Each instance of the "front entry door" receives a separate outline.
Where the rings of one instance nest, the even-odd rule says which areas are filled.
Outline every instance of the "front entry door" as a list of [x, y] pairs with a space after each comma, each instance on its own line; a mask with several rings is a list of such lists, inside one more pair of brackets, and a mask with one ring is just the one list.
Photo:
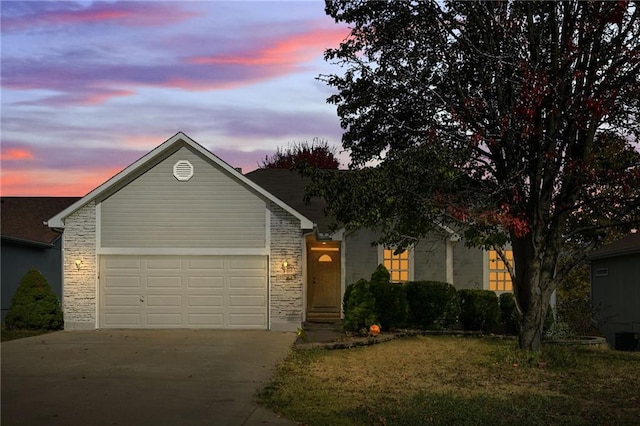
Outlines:
[[340, 256], [339, 243], [326, 243], [310, 246], [308, 253], [308, 294], [307, 301], [308, 319], [340, 319], [341, 303]]

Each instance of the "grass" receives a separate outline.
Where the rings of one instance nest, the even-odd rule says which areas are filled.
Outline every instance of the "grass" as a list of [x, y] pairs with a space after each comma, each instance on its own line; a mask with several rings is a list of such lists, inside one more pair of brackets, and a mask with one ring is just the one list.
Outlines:
[[6, 329], [3, 324], [0, 330], [0, 341], [2, 342], [14, 340], [22, 338], [37, 336], [51, 332], [47, 330], [12, 330]]
[[531, 354], [517, 351], [514, 341], [440, 336], [401, 339], [375, 346], [346, 350], [293, 351], [259, 395], [261, 403], [288, 418], [307, 425], [447, 425], [510, 424], [531, 425], [640, 425], [640, 353], [617, 352], [606, 349], [585, 348], [547, 347], [540, 353]]

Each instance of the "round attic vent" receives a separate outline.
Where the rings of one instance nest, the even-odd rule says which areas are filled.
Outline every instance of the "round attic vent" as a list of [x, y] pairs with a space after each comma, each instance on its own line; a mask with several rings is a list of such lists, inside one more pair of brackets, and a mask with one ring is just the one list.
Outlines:
[[173, 167], [173, 174], [175, 178], [179, 181], [188, 181], [193, 176], [194, 172], [194, 167], [189, 161], [185, 160], [178, 160]]

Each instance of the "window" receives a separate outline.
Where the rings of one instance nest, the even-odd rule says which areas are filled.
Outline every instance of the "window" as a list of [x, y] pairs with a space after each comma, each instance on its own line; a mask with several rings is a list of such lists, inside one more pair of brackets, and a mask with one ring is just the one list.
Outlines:
[[[489, 290], [498, 291], [512, 291], [512, 283], [510, 275], [505, 264], [495, 250], [491, 250], [489, 253]], [[510, 250], [505, 250], [504, 253], [507, 260], [512, 267], [513, 265], [513, 252]]]
[[386, 267], [390, 274], [392, 282], [405, 282], [411, 279], [411, 250], [405, 250], [398, 254], [394, 254], [395, 250], [396, 249], [382, 248], [382, 258], [380, 263]]

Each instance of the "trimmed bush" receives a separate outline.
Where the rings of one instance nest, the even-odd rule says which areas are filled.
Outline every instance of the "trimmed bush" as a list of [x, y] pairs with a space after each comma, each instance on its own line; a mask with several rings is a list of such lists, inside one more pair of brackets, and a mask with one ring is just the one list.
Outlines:
[[345, 308], [345, 315], [343, 325], [346, 330], [355, 331], [359, 331], [364, 328], [368, 328], [371, 324], [377, 324], [377, 318], [375, 314], [375, 300], [370, 288], [369, 283], [363, 279], [360, 280], [350, 285], [350, 291], [345, 293], [345, 298], [343, 302]]
[[388, 330], [405, 324], [407, 313], [407, 301], [405, 295], [403, 286], [399, 284], [391, 283], [389, 271], [383, 265], [379, 265], [372, 275], [370, 283], [370, 288], [375, 300], [375, 313], [382, 330]]
[[25, 274], [12, 299], [12, 305], [5, 318], [5, 326], [9, 329], [40, 330], [57, 330], [63, 328], [63, 316], [59, 301], [45, 278], [39, 271], [32, 269]]
[[460, 312], [460, 307], [456, 289], [450, 284], [444, 282], [430, 281], [417, 281], [415, 282], [408, 282], [405, 286], [405, 290], [408, 307], [408, 321], [412, 326], [426, 329], [433, 328], [447, 328], [456, 323]]
[[516, 335], [519, 333], [521, 316], [517, 308], [515, 298], [513, 293], [502, 293], [499, 297], [499, 301], [501, 316], [501, 322], [505, 328], [505, 331], [509, 334]]
[[497, 325], [500, 319], [500, 311], [498, 298], [495, 292], [489, 290], [469, 289], [458, 290], [461, 311], [460, 316], [460, 321], [465, 330], [477, 330], [486, 331]]

